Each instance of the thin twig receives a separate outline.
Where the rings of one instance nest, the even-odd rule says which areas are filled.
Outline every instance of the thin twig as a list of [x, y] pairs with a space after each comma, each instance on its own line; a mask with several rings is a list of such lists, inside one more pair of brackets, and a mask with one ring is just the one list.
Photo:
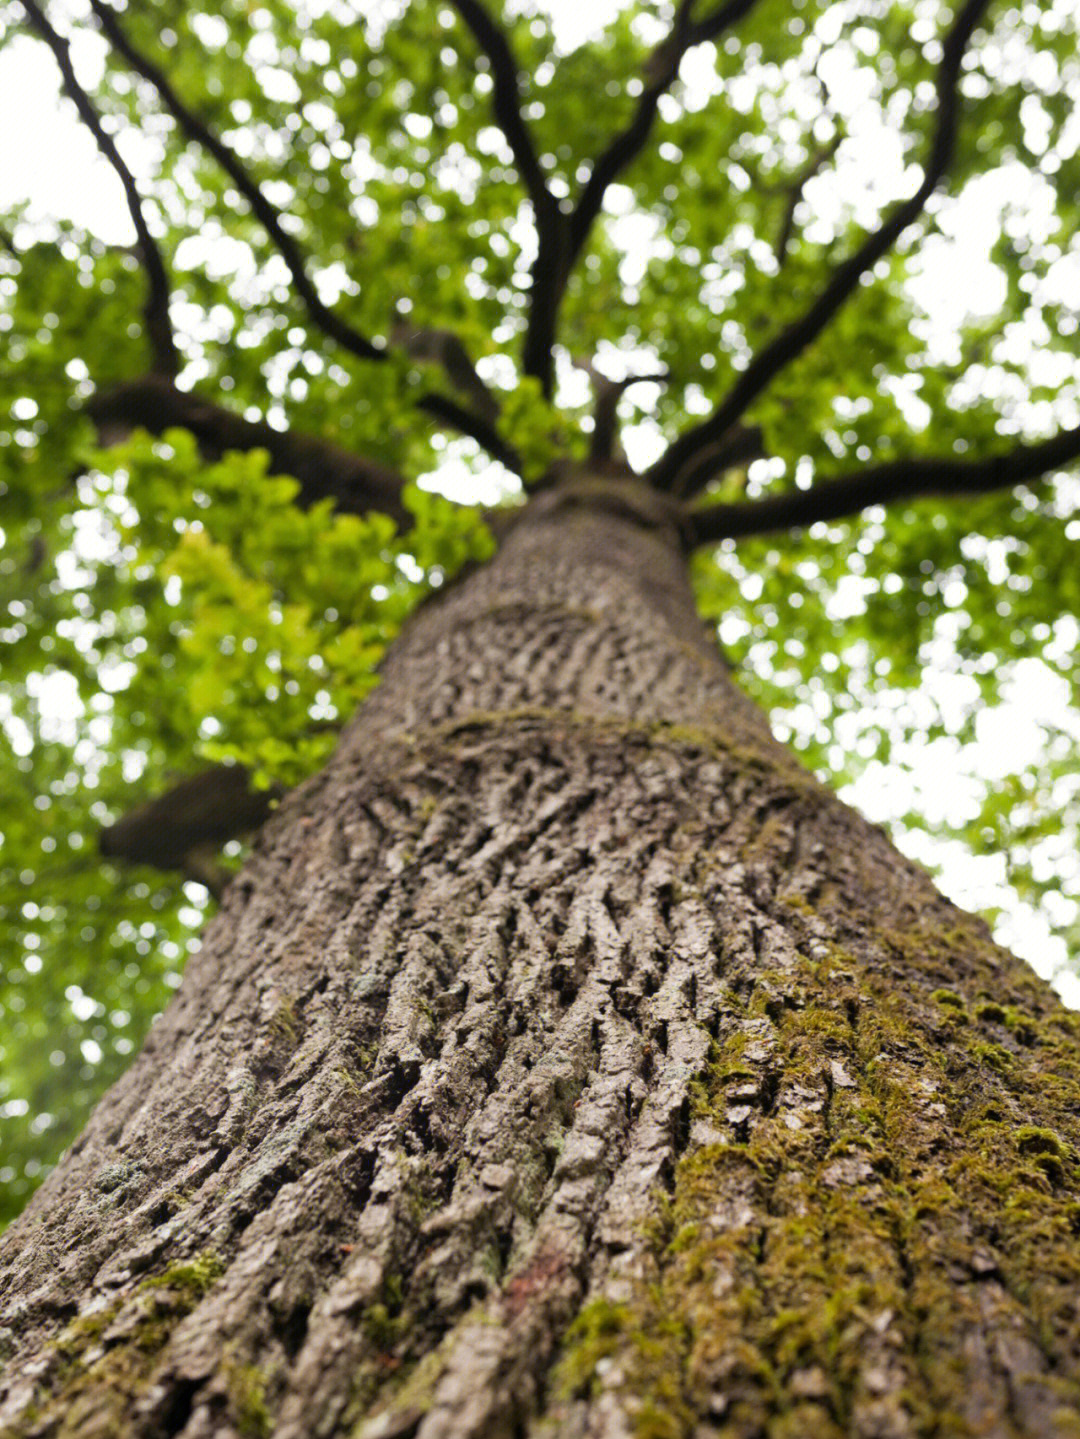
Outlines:
[[491, 425], [497, 421], [501, 409], [498, 400], [479, 375], [463, 342], [455, 332], [440, 328], [416, 326], [403, 315], [391, 330], [391, 344], [414, 361], [438, 363], [456, 390], [470, 398], [475, 414]]
[[835, 155], [844, 137], [839, 130], [829, 144], [816, 151], [796, 175], [788, 188], [783, 218], [774, 247], [774, 251], [779, 269], [784, 267], [795, 231], [796, 212], [803, 197], [806, 186]]
[[508, 142], [536, 213], [537, 224], [551, 223], [553, 213], [557, 212], [557, 203], [549, 189], [522, 113], [520, 72], [505, 35], [479, 0], [452, 0], [491, 66], [494, 89], [493, 100], [496, 119]]

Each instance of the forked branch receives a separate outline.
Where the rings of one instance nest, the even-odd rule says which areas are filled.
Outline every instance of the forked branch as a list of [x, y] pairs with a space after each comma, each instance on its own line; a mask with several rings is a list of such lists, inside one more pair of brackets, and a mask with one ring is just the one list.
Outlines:
[[786, 192], [785, 206], [774, 249], [778, 266], [782, 269], [786, 263], [796, 227], [796, 215], [807, 185], [835, 155], [844, 139], [843, 132], [838, 129], [832, 140], [815, 152], [794, 178]]
[[874, 265], [889, 252], [906, 229], [921, 215], [926, 203], [945, 176], [954, 152], [961, 105], [958, 88], [962, 59], [969, 41], [990, 0], [966, 0], [946, 38], [936, 81], [937, 103], [936, 126], [921, 184], [909, 199], [899, 204], [847, 260], [838, 266], [807, 311], [778, 335], [751, 362], [716, 410], [704, 422], [680, 436], [650, 469], [648, 478], [659, 487], [672, 489], [677, 474], [699, 449], [721, 438], [771, 382], [826, 328]]
[[80, 118], [93, 135], [98, 147], [120, 180], [131, 219], [137, 234], [139, 259], [146, 276], [147, 296], [143, 312], [147, 338], [150, 346], [152, 371], [160, 375], [175, 376], [180, 367], [169, 313], [170, 287], [167, 271], [160, 250], [148, 226], [137, 184], [111, 136], [105, 129], [95, 107], [75, 75], [68, 42], [59, 35], [35, 0], [22, 0], [29, 24], [49, 47], [61, 72], [65, 91], [73, 101]]
[[670, 33], [653, 53], [648, 66], [648, 81], [640, 96], [634, 115], [629, 124], [611, 143], [596, 161], [575, 205], [570, 220], [569, 268], [576, 261], [602, 208], [604, 197], [609, 187], [643, 150], [650, 136], [661, 98], [669, 91], [677, 76], [682, 59], [688, 50], [703, 42], [716, 39], [751, 10], [758, 0], [728, 0], [710, 15], [696, 21], [691, 18], [694, 0], [681, 0]]
[[665, 384], [670, 375], [665, 371], [650, 374], [632, 375], [616, 381], [605, 376], [589, 361], [579, 365], [589, 376], [593, 385], [595, 400], [589, 459], [594, 465], [601, 466], [613, 461], [625, 465], [625, 458], [619, 444], [617, 407], [622, 397], [629, 388], [642, 383]]
[[865, 469], [801, 490], [751, 501], [705, 507], [687, 512], [686, 527], [692, 544], [696, 546], [846, 518], [872, 506], [884, 506], [929, 495], [981, 494], [1034, 481], [1080, 459], [1080, 425], [1042, 442], [1018, 445], [1009, 451], [981, 459], [932, 458], [895, 461]]
[[544, 395], [550, 398], [554, 388], [554, 353], [559, 310], [572, 269], [585, 244], [609, 186], [644, 148], [651, 132], [661, 97], [671, 88], [683, 55], [693, 46], [719, 36], [753, 7], [757, 0], [728, 0], [711, 14], [695, 22], [691, 17], [694, 0], [681, 0], [671, 32], [650, 60], [648, 81], [629, 125], [612, 142], [597, 160], [570, 214], [564, 213], [547, 184], [522, 113], [519, 70], [506, 37], [479, 0], [454, 0], [457, 9], [493, 68], [495, 117], [507, 138], [534, 208], [539, 248], [531, 273], [530, 307], [523, 359], [524, 372], [540, 379]]
[[553, 354], [560, 305], [570, 276], [600, 212], [607, 189], [643, 150], [650, 136], [662, 96], [670, 90], [685, 52], [703, 41], [715, 39], [752, 9], [757, 0], [729, 0], [708, 16], [695, 22], [691, 17], [694, 0], [681, 0], [670, 34], [653, 53], [648, 68], [647, 82], [629, 125], [617, 135], [595, 163], [569, 216], [556, 207], [547, 238], [541, 233], [540, 249], [534, 270], [529, 329], [526, 344], [525, 370], [541, 378], [546, 396], [551, 394], [554, 385]]

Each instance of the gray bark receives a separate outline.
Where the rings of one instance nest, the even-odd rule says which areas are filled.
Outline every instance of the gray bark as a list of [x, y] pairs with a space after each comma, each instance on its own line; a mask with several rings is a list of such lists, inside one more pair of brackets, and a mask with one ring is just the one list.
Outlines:
[[536, 502], [488, 566], [421, 610], [388, 656], [382, 680], [326, 771], [291, 796], [269, 825], [140, 1056], [0, 1246], [0, 1432], [5, 1436], [413, 1436], [425, 1439], [657, 1436], [1060, 1436], [1080, 1434], [1079, 1079], [1075, 1022], [1051, 993], [870, 827], [803, 772], [734, 685], [695, 612], [676, 538], [661, 513], [553, 493]]

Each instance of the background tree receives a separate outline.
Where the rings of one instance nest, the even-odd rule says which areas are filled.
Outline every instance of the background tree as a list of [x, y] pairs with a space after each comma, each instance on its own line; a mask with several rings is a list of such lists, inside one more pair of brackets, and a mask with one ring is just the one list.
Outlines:
[[[334, 1204], [310, 1193], [276, 1216], [324, 1246], [269, 1289], [270, 1339], [229, 1287], [239, 1240], [199, 1187], [246, 1147], [244, 1220], [308, 1164], [273, 1168], [292, 1050], [312, 1033], [311, 996], [237, 967], [235, 978], [268, 993], [259, 1070], [197, 1080], [191, 1152], [178, 1138], [147, 1165], [99, 1162], [134, 1078], [57, 1181], [60, 1197], [94, 1155], [102, 1221], [73, 1267], [88, 1274], [130, 1214], [149, 1233], [55, 1349], [72, 1368], [6, 1394], [23, 1432], [51, 1432], [77, 1396], [86, 1433], [112, 1400], [140, 1433], [308, 1423], [317, 1396], [330, 1433], [374, 1405], [381, 1433], [492, 1432], [546, 1409], [552, 1423], [615, 1434], [626, 1412], [654, 1430], [830, 1422], [861, 1433], [924, 1432], [951, 1371], [983, 1374], [955, 1424], [1072, 1433], [1074, 1162], [1066, 1122], [1075, 1080], [1068, 1018], [907, 870], [892, 880], [882, 840], [801, 789], [762, 731], [714, 676], [697, 704], [693, 665], [706, 663], [670, 556], [693, 553], [699, 607], [717, 620], [745, 685], [817, 765], [846, 777], [911, 736], [973, 735], [978, 712], [1033, 655], [1074, 687], [1077, 649], [1076, 426], [1076, 16], [1063, 6], [704, 3], [622, 9], [597, 41], [561, 48], [543, 15], [502, 16], [470, 0], [367, 14], [280, 5], [199, 8], [91, 2], [86, 18], [25, 1], [6, 10], [5, 43], [42, 42], [123, 190], [136, 241], [118, 250], [69, 225], [8, 216], [0, 259], [9, 426], [0, 434], [4, 517], [2, 904], [14, 941], [3, 975], [3, 1188], [13, 1214], [177, 983], [208, 890], [234, 896], [201, 961], [205, 977], [294, 858], [360, 803], [381, 862], [413, 865], [378, 758], [425, 695], [463, 614], [487, 640], [457, 677], [457, 773], [519, 776], [529, 813], [547, 813], [531, 764], [568, 702], [554, 680], [492, 728], [519, 605], [559, 615], [545, 660], [605, 715], [608, 690], [583, 691], [574, 634], [588, 607], [605, 541], [639, 567], [624, 622], [643, 655], [656, 640], [640, 605], [670, 624], [668, 667], [607, 674], [638, 729], [603, 730], [585, 769], [613, 744], [635, 774], [666, 763], [668, 816], [700, 809], [702, 852], [721, 852], [711, 785], [748, 801], [736, 855], [772, 878], [791, 868], [783, 943], [754, 877], [728, 894], [726, 1000], [697, 965], [689, 884], [713, 893], [680, 848], [657, 873], [647, 845], [622, 858], [661, 918], [630, 924], [636, 1038], [581, 1040], [619, 1089], [636, 1196], [613, 1199], [597, 1231], [624, 1260], [602, 1274], [567, 1258], [490, 1163], [484, 1204], [457, 1173], [452, 1119], [415, 1090], [434, 1028], [467, 1003], [418, 986], [408, 1020], [389, 992], [377, 1045], [357, 1041], [331, 1070], [363, 1106], [388, 1105], [410, 1136], [391, 1189], [377, 1143], [359, 1147]], [[1058, 928], [1076, 927], [1074, 725], [1067, 717], [1024, 771], [970, 804], [960, 829], [976, 847], [1007, 854], [1020, 894], [1055, 892]], [[597, 1205], [592, 1137], [614, 1124], [601, 1084], [583, 1087], [576, 1036], [546, 1095], [537, 1141], [558, 1206]], [[694, 1242], [718, 1214], [824, 1213], [849, 1188], [879, 1222], [832, 1214], [823, 1272], [789, 1226], [754, 1302], [737, 1286], [751, 1249], [731, 1247], [732, 1298], [704, 1276], [717, 1257]], [[545, 981], [571, 1014], [619, 913], [617, 868], [552, 893], [532, 943], [556, 956]], [[284, 808], [247, 888], [225, 889], [235, 840], [326, 759], [389, 641], [418, 600], [491, 550], [506, 537], [499, 564], [419, 611], [353, 748]], [[993, 185], [985, 309], [943, 338], [917, 281], [961, 210]], [[886, 928], [924, 1007], [851, 1043], [824, 999], [841, 995], [849, 1026], [888, 970]], [[392, 1239], [343, 1240], [348, 1341], [324, 1311], [328, 1236], [392, 1189]], [[977, 1188], [956, 1207], [938, 1188], [889, 1193], [903, 1135], [932, 1155], [953, 1147]], [[965, 1077], [946, 1103], [908, 1074], [916, 1033]], [[68, 1320], [73, 1299], [42, 1277], [11, 1342]], [[498, 1285], [505, 1340], [472, 1323], [459, 1372], [445, 1345]], [[870, 884], [879, 908], [857, 943], [827, 911]], [[1017, 1272], [1005, 1277], [989, 1217], [1012, 1185]], [[486, 855], [491, 834], [458, 814], [443, 850]], [[443, 795], [408, 772], [410, 822], [435, 821]], [[557, 838], [582, 856], [608, 823], [569, 815]], [[718, 1145], [773, 1179], [768, 1203], [737, 1163], [703, 1178]], [[939, 1248], [982, 1286], [933, 1288]], [[375, 798], [341, 788], [351, 753], [372, 767]], [[946, 706], [920, 687], [931, 660], [956, 677]], [[474, 1033], [500, 1053], [509, 1017], [496, 1005]], [[494, 945], [512, 948], [521, 898], [491, 921]], [[888, 137], [896, 164], [871, 184], [866, 147]], [[485, 480], [489, 522], [429, 487], [474, 497]], [[566, 593], [542, 600], [562, 532]], [[807, 1158], [790, 1136], [806, 1131], [819, 1188], [797, 1195]], [[404, 1276], [441, 1245], [445, 1259], [414, 1292]], [[939, 1340], [918, 1327], [947, 1307], [961, 1315]], [[103, 41], [76, 64], [73, 20]], [[512, 512], [523, 492], [539, 497], [540, 529]], [[171, 1011], [174, 1038], [198, 1027], [189, 1002]], [[607, 803], [644, 804], [630, 781], [613, 781]], [[538, 1378], [579, 1310], [554, 1380]], [[1038, 1243], [1045, 1289], [1024, 1300]], [[198, 1308], [212, 1362], [183, 1323]], [[332, 845], [319, 862], [347, 871], [350, 851]], [[871, 1040], [896, 1062], [875, 1081]], [[712, 723], [726, 734], [727, 761], [710, 754]], [[813, 863], [796, 841], [806, 803]], [[1010, 1339], [988, 1351], [991, 1310]], [[920, 1238], [925, 1205], [944, 1218]], [[891, 713], [899, 686], [919, 699]]]

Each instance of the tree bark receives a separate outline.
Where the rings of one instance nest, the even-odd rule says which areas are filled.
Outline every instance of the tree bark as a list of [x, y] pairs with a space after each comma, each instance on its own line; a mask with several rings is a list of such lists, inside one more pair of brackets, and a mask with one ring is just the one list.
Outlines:
[[1080, 1433], [1078, 1023], [1026, 966], [991, 943], [983, 924], [944, 901], [921, 871], [801, 769], [734, 685], [695, 612], [674, 529], [600, 487], [592, 496], [548, 492], [528, 509], [490, 564], [417, 613], [328, 769], [286, 799], [239, 877], [144, 1050], [0, 1246], [0, 1432], [5, 1436], [417, 1436], [422, 1439], [867, 1436], [1074, 1436]]

